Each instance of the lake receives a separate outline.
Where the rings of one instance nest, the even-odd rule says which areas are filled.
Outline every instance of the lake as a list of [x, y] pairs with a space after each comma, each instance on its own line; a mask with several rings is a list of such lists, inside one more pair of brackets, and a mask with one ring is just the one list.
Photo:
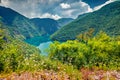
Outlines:
[[47, 42], [40, 43], [40, 45], [36, 48], [39, 48], [41, 50], [41, 54], [47, 56], [48, 54], [47, 50], [49, 47], [49, 45], [53, 42], [49, 41]]

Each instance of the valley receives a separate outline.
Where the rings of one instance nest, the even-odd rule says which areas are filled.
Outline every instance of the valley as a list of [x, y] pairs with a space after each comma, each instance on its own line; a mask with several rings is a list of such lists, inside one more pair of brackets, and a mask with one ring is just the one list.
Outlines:
[[[18, 11], [9, 7], [13, 3], [8, 1], [7, 7], [0, 4], [0, 80], [120, 80], [120, 1], [118, 0], [112, 2], [108, 4], [106, 0], [99, 2], [93, 1], [93, 3], [86, 0], [79, 1], [75, 2], [73, 0], [67, 1], [63, 1], [59, 2], [59, 0], [54, 2], [50, 0], [51, 1], [45, 2], [32, 2], [33, 5], [28, 6], [28, 7], [32, 6], [31, 11], [34, 10], [34, 16], [39, 14], [39, 17], [30, 18], [24, 15]], [[94, 7], [98, 7], [101, 3], [102, 6], [104, 2], [105, 5], [97, 10], [88, 12], [84, 12], [83, 8], [84, 9], [94, 9]], [[75, 15], [75, 13], [78, 13], [77, 18], [69, 17], [70, 16]], [[50, 9], [53, 4], [57, 8]], [[24, 6], [31, 3], [29, 1], [24, 4]], [[20, 3], [22, 8], [24, 0]], [[38, 9], [34, 6], [40, 5]], [[80, 11], [83, 11], [84, 14], [80, 14]], [[54, 11], [57, 14], [53, 14]], [[79, 11], [76, 10], [79, 8]], [[3, 0], [0, 2], [4, 2]], [[47, 14], [43, 12], [47, 12]], [[51, 14], [49, 14], [51, 10]], [[44, 9], [41, 8], [44, 7]], [[27, 11], [26, 12], [27, 15]]]

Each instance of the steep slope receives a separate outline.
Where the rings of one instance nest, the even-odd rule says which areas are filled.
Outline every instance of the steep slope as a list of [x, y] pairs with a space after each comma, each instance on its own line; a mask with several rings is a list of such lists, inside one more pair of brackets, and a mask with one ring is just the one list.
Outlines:
[[114, 2], [105, 6], [99, 10], [97, 11], [93, 11], [95, 12], [90, 13], [80, 16], [75, 20], [69, 24], [63, 27], [51, 36], [51, 39], [54, 40], [65, 41], [71, 39], [75, 39], [75, 37], [81, 33], [82, 33], [89, 30], [91, 28], [93, 28], [95, 31], [94, 35], [95, 34], [101, 30], [105, 31], [107, 34], [112, 35], [120, 35], [120, 1], [115, 1], [117, 2]]
[[53, 19], [47, 18], [35, 18], [31, 19], [31, 23], [32, 21], [36, 27], [37, 25], [37, 30], [41, 31], [42, 35], [43, 36], [38, 36], [24, 40], [28, 43], [36, 46], [39, 46], [39, 44], [45, 42], [50, 41], [50, 38], [49, 38], [51, 34], [52, 34], [64, 25], [71, 21], [73, 19], [69, 18], [63, 18], [57, 21]]
[[58, 23], [61, 27], [64, 26], [69, 23], [73, 21], [75, 19], [69, 18], [62, 18], [56, 21], [58, 22]]
[[53, 34], [56, 30], [57, 31], [60, 26], [59, 25], [57, 21], [52, 19], [46, 18], [41, 18], [43, 19], [37, 18], [30, 19], [24, 16], [13, 10], [12, 9], [0, 6], [0, 18], [1, 16], [0, 21], [1, 22], [7, 26], [3, 28], [7, 28], [10, 32], [11, 35], [17, 38], [29, 39], [33, 37], [44, 36]]
[[42, 32], [43, 35], [47, 34], [50, 35], [54, 33], [54, 32], [58, 30], [59, 25], [58, 25], [57, 21], [49, 18], [41, 18], [43, 19], [38, 18], [34, 18], [30, 20], [36, 25], [34, 26], [37, 26], [39, 31], [43, 31]]
[[[44, 42], [49, 40], [49, 35], [53, 34], [56, 30], [57, 31], [60, 27], [59, 23], [55, 20], [48, 18], [36, 18], [30, 19], [24, 16], [13, 10], [12, 9], [0, 6], [0, 22], [4, 24], [5, 25], [4, 28], [8, 29], [10, 31], [10, 35], [16, 37], [14, 38], [26, 39], [26, 43], [27, 42], [31, 44], [35, 42], [36, 42], [35, 45], [39, 45], [40, 42]], [[66, 20], [66, 22], [64, 24], [68, 22]]]
[[40, 36], [41, 35], [39, 31], [38, 31], [33, 23], [27, 18], [13, 10], [9, 8], [7, 8], [0, 6], [0, 16], [2, 17], [1, 22], [5, 24], [6, 25], [8, 26], [6, 28], [10, 29], [9, 30], [11, 35], [18, 38], [30, 38], [34, 36]]

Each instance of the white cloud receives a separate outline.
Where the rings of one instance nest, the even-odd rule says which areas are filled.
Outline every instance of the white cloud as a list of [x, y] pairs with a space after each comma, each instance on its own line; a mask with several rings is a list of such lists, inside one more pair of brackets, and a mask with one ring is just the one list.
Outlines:
[[1, 0], [0, 6], [4, 6], [8, 7], [9, 5], [9, 1], [7, 0], [5, 1]]
[[40, 18], [51, 18], [57, 20], [61, 18], [60, 16], [56, 14], [55, 15], [48, 13], [46, 13], [42, 15], [41, 14]]
[[69, 4], [65, 3], [62, 3], [60, 4], [61, 8], [66, 9], [70, 8], [71, 6]]
[[18, 0], [20, 1], [16, 0], [2, 0], [1, 4], [0, 5], [3, 6], [8, 7], [16, 11], [25, 16], [29, 18], [50, 18], [57, 19], [62, 18], [57, 14], [55, 14], [51, 12], [53, 7], [57, 4], [54, 3], [57, 3], [58, 5], [59, 1], [60, 0]]
[[42, 18], [49, 18], [58, 19], [62, 17], [67, 17], [76, 18], [78, 15], [89, 12], [92, 12], [92, 10], [88, 4], [84, 2], [76, 0], [2, 0], [2, 5], [10, 8], [29, 18], [37, 18], [35, 17]]
[[[64, 7], [61, 6], [64, 6], [60, 4], [60, 6], [55, 9], [55, 12], [61, 16], [64, 17], [70, 17], [75, 18], [79, 15], [85, 13], [92, 12], [93, 11], [91, 7], [90, 9], [90, 7], [87, 3], [80, 1], [78, 2], [69, 3], [70, 7], [69, 8], [67, 7], [62, 8]], [[67, 9], [63, 9], [65, 8], [66, 8]], [[63, 4], [63, 3], [62, 2], [62, 4]], [[67, 5], [66, 4], [66, 6], [67, 6]]]
[[29, 18], [51, 18], [57, 20], [61, 18], [60, 16], [56, 14], [52, 14], [48, 13], [40, 14], [41, 13], [38, 14], [34, 12], [32, 12], [28, 15], [29, 14], [24, 14], [25, 16], [29, 16]]
[[101, 5], [97, 6], [93, 9], [95, 11], [100, 9], [104, 6], [117, 0], [110, 0]]
[[84, 2], [81, 1], [79, 2], [83, 8], [84, 7], [87, 5], [89, 5]]
[[73, 12], [77, 11], [74, 9], [70, 9], [68, 10], [62, 11], [61, 14], [66, 17], [71, 17]]

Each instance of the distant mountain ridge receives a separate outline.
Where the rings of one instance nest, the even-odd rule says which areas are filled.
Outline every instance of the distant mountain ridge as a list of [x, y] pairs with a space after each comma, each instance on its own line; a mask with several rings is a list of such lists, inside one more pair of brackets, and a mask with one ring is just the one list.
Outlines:
[[54, 32], [58, 30], [59, 26], [58, 22], [56, 20], [48, 18], [34, 18], [29, 20], [31, 20], [31, 22], [33, 22], [36, 27], [37, 25], [37, 27], [40, 32], [41, 30], [44, 36], [45, 34], [48, 35], [46, 34], [50, 35], [54, 33]]
[[71, 18], [62, 18], [57, 20], [58, 23], [61, 27], [64, 26], [69, 23], [73, 21], [75, 19]]
[[93, 28], [95, 30], [94, 34], [95, 34], [100, 31], [101, 31], [101, 30], [106, 32], [107, 34], [112, 35], [120, 35], [120, 1], [116, 1], [116, 2], [111, 3], [103, 7], [99, 10], [91, 13], [86, 13], [88, 14], [81, 15], [76, 19], [70, 23], [71, 24], [66, 25], [52, 35], [51, 38], [53, 40], [64, 41], [72, 39], [75, 39], [77, 35], [78, 35], [87, 31], [91, 28]]

